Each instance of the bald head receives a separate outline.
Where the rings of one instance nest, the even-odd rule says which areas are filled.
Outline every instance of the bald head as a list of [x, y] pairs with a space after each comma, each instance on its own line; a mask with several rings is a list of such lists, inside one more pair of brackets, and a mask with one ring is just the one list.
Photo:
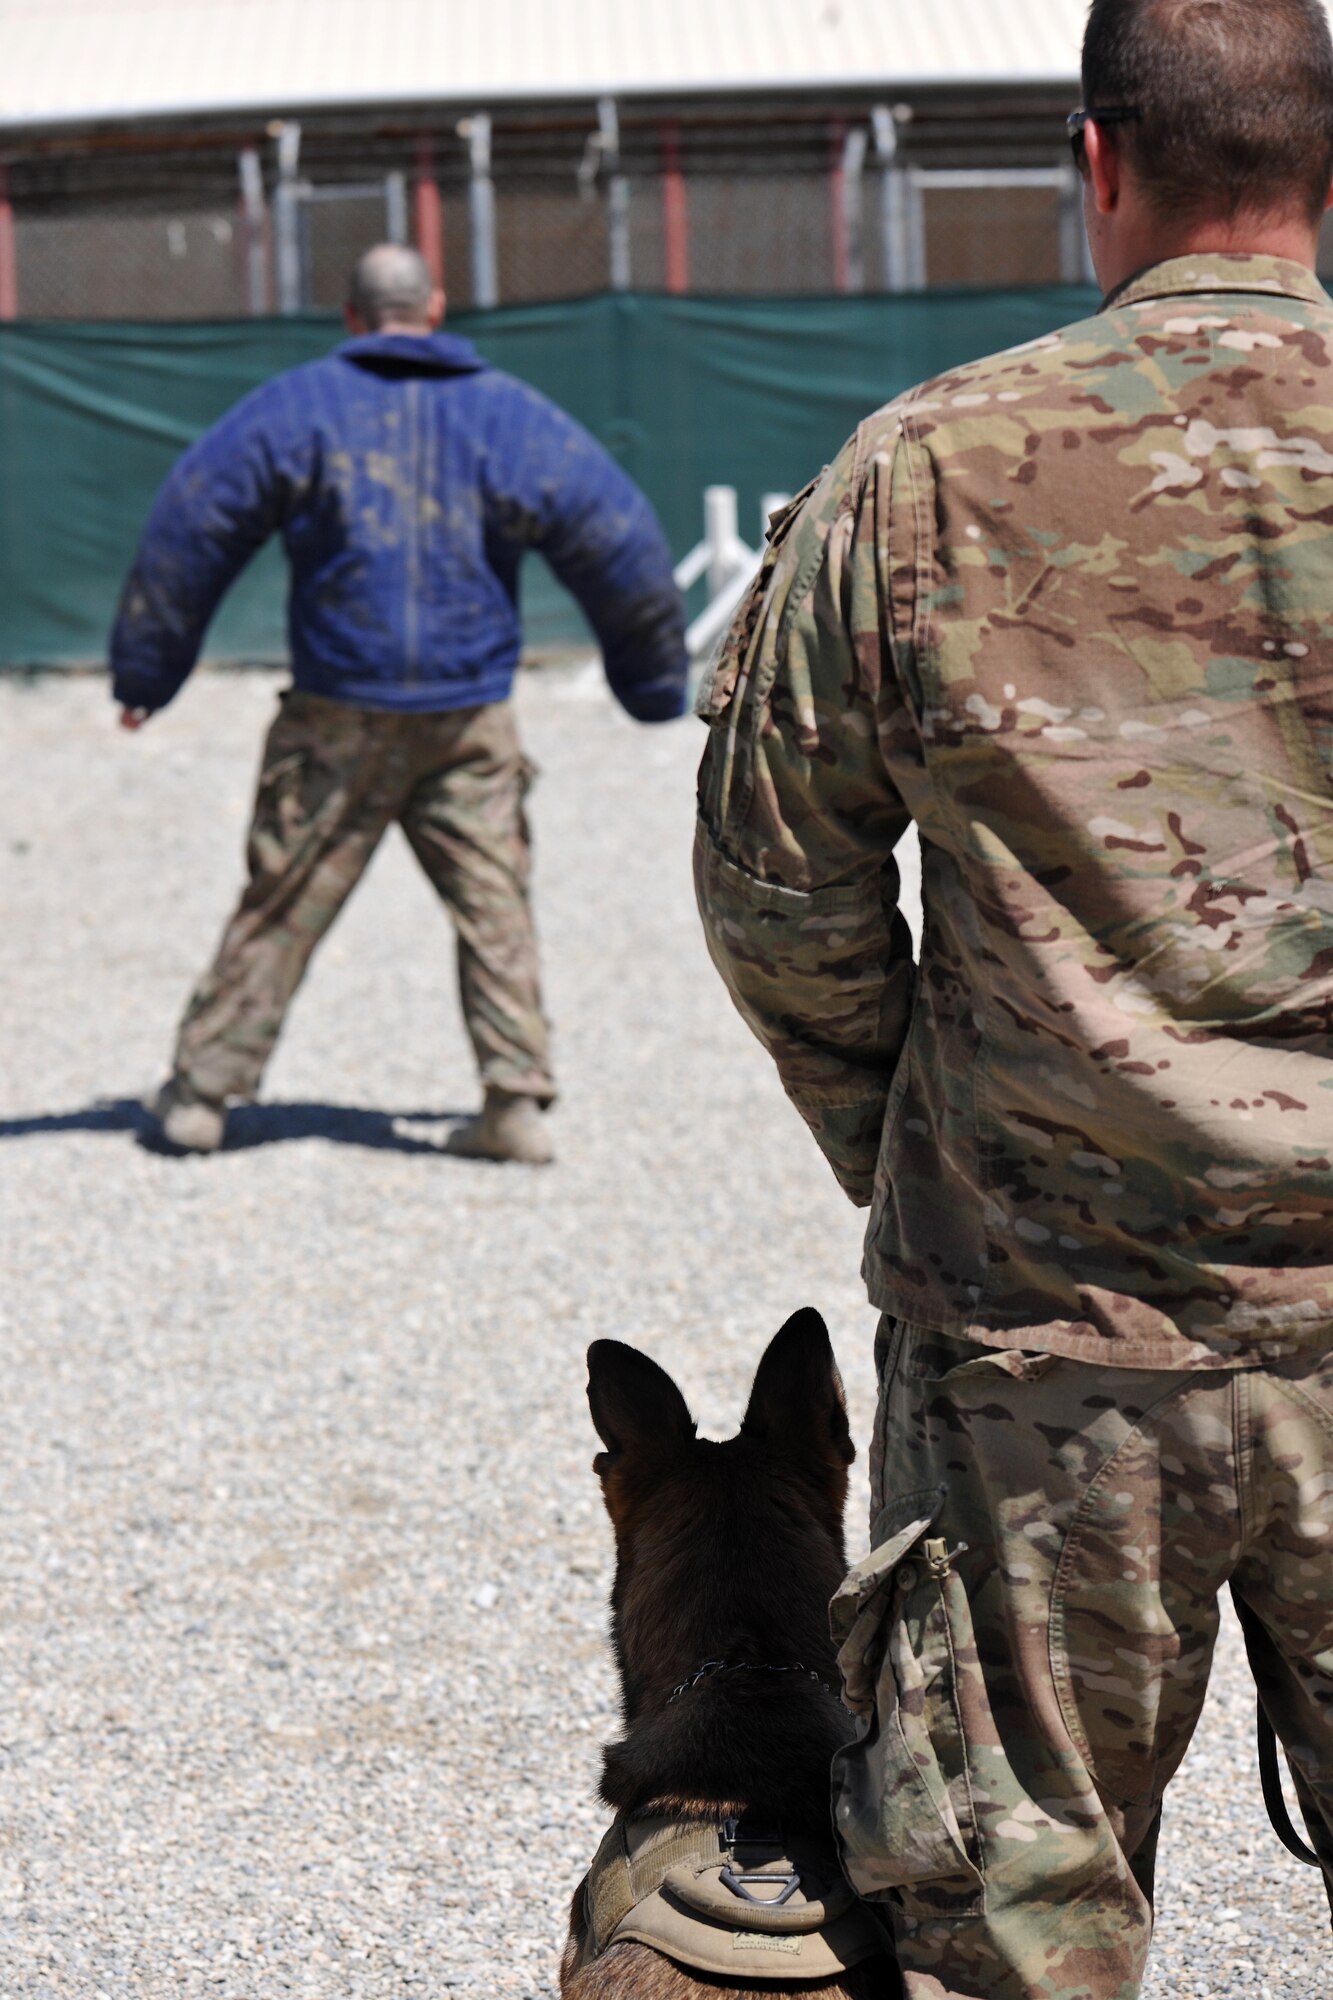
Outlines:
[[371, 247], [358, 258], [351, 276], [347, 308], [349, 320], [369, 332], [391, 328], [425, 333], [438, 323], [443, 311], [443, 298], [435, 284], [426, 261], [416, 250], [400, 244], [384, 243]]

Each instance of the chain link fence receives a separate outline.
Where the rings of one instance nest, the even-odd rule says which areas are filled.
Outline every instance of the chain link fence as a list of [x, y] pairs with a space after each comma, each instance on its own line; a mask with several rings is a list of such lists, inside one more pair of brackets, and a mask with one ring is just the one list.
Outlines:
[[[1053, 104], [986, 118], [855, 107], [620, 118], [612, 106], [581, 117], [475, 118], [421, 130], [382, 127], [368, 119], [339, 126], [277, 122], [258, 134], [177, 133], [146, 141], [92, 134], [0, 155], [0, 315], [36, 319], [211, 319], [282, 310], [338, 310], [357, 253], [381, 238], [419, 242], [440, 271], [456, 308], [562, 299], [612, 288], [772, 296], [971, 286], [1005, 288], [1089, 279], [1076, 181]], [[1333, 224], [1328, 227], [1322, 268], [1333, 271]]]
[[235, 212], [216, 204], [179, 202], [165, 210], [153, 201], [120, 200], [67, 209], [46, 202], [28, 212], [19, 207], [14, 224], [19, 313], [25, 318], [66, 319], [215, 318], [243, 311], [238, 284], [239, 232]]
[[[274, 310], [278, 299], [271, 204], [257, 227], [263, 282], [251, 285], [250, 229], [238, 203], [152, 195], [64, 205], [14, 203], [13, 234], [17, 314], [26, 319], [211, 319]], [[865, 196], [864, 278], [853, 288], [839, 265], [837, 194], [829, 176], [795, 173], [735, 175], [700, 173], [681, 176], [681, 282], [671, 283], [665, 176], [639, 176], [628, 182], [626, 270], [633, 289], [711, 294], [791, 295], [894, 289], [878, 221], [884, 199], [876, 185]], [[439, 205], [445, 282], [453, 306], [529, 302], [595, 293], [614, 285], [614, 262], [607, 195], [524, 175], [495, 185], [494, 296], [482, 297], [476, 280], [475, 223], [466, 191], [442, 192]], [[926, 282], [950, 286], [1044, 284], [1062, 279], [1057, 197], [1017, 188], [988, 194], [925, 193]], [[410, 199], [405, 228], [397, 228], [390, 191], [326, 183], [297, 193], [297, 307], [306, 310], [340, 309], [354, 258], [369, 244], [385, 238], [416, 240], [420, 233]]]

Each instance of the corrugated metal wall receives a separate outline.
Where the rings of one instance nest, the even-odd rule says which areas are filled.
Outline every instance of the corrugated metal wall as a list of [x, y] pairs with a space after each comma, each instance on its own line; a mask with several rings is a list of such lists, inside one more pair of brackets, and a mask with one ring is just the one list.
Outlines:
[[327, 105], [548, 100], [610, 93], [656, 97], [846, 86], [995, 85], [1020, 79], [1067, 83], [1076, 76], [1085, 0], [852, 0], [680, 0], [665, 8], [632, 0], [354, 0], [0, 0], [0, 124], [173, 116], [183, 113]]

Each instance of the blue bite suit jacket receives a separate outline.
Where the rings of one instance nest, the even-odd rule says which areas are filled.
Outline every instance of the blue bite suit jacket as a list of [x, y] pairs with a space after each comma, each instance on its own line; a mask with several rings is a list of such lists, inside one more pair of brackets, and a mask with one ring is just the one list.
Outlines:
[[154, 711], [172, 699], [195, 662], [208, 623], [227, 586], [270, 535], [280, 533], [291, 569], [287, 632], [296, 687], [357, 706], [403, 712], [434, 712], [501, 700], [509, 694], [521, 647], [517, 579], [524, 550], [538, 548], [581, 606], [601, 644], [609, 686], [629, 713], [649, 722], [681, 713], [685, 685], [684, 613], [665, 539], [647, 499], [585, 429], [535, 389], [488, 366], [467, 341], [447, 335], [373, 334], [349, 341], [327, 358], [283, 374], [247, 396], [181, 458], [157, 498], [122, 596], [111, 644], [114, 694], [122, 704]]

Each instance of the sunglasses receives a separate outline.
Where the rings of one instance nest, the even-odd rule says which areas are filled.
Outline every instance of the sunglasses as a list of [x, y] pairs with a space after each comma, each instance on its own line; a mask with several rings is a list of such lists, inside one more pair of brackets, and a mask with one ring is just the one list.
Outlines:
[[1066, 127], [1074, 163], [1081, 175], [1086, 167], [1086, 149], [1083, 129], [1090, 121], [1100, 125], [1124, 124], [1138, 120], [1142, 115], [1139, 107], [1112, 107], [1089, 109], [1080, 107], [1069, 114], [1066, 120]]

